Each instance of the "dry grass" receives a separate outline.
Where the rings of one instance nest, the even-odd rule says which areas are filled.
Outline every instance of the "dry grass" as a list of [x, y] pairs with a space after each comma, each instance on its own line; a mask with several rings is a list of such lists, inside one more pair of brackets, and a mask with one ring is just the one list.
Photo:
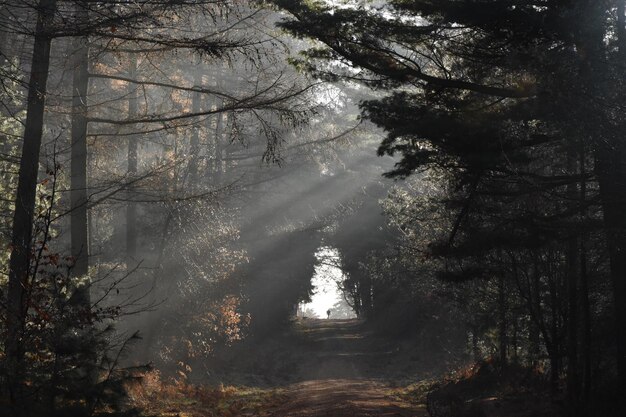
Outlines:
[[268, 410], [282, 402], [284, 397], [279, 389], [266, 390], [255, 388], [227, 386], [199, 386], [187, 383], [181, 380], [172, 380], [164, 381], [159, 372], [155, 370], [144, 374], [138, 383], [128, 387], [129, 396], [133, 405], [142, 410], [142, 414], [146, 416], [167, 417], [202, 417], [265, 416], [269, 415]]
[[[479, 416], [484, 417], [545, 417], [558, 415], [560, 410], [550, 399], [546, 378], [535, 370], [512, 365], [504, 368], [497, 367], [493, 361], [486, 361], [479, 364], [473, 364], [459, 368], [436, 380], [424, 380], [392, 391], [391, 395], [404, 401], [415, 404], [428, 404], [439, 415]], [[446, 407], [446, 412], [437, 411]]]
[[426, 405], [426, 398], [429, 392], [436, 388], [439, 384], [439, 382], [434, 380], [422, 380], [422, 381], [402, 387], [391, 389], [389, 393], [393, 398], [413, 404], [420, 405]]

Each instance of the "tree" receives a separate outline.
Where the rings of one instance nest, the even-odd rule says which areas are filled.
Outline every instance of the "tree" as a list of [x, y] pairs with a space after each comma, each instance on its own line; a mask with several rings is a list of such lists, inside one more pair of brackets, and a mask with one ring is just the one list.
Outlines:
[[[71, 148], [71, 178], [70, 185], [71, 193], [70, 197], [71, 223], [71, 253], [75, 260], [73, 272], [78, 277], [85, 277], [88, 273], [89, 246], [88, 227], [88, 202], [87, 159], [88, 155], [87, 142], [88, 98], [89, 76], [89, 57], [88, 36], [73, 38], [72, 65], [73, 70], [72, 93]], [[89, 25], [89, 16], [86, 2], [80, 1], [76, 3], [75, 20], [77, 27], [83, 27]], [[82, 291], [82, 303], [89, 305], [89, 290], [86, 286]]]
[[[585, 260], [590, 248], [582, 249], [580, 230], [592, 231], [595, 217], [583, 214], [599, 200], [605, 241], [608, 249], [617, 341], [617, 365], [623, 388], [626, 374], [626, 335], [622, 330], [626, 322], [626, 262], [623, 256], [626, 228], [623, 215], [626, 160], [620, 133], [623, 119], [614, 112], [621, 104], [617, 96], [623, 92], [623, 82], [615, 71], [623, 67], [622, 50], [624, 31], [623, 2], [561, 1], [522, 4], [505, 0], [490, 2], [458, 1], [391, 1], [372, 5], [365, 2], [349, 2], [342, 6], [318, 2], [275, 2], [293, 14], [280, 24], [297, 35], [312, 37], [325, 46], [309, 50], [299, 64], [322, 78], [343, 79], [388, 91], [386, 98], [362, 102], [363, 115], [387, 131], [378, 153], [402, 156], [390, 176], [405, 177], [433, 167], [447, 171], [453, 197], [443, 203], [457, 214], [447, 237], [430, 248], [432, 253], [466, 263], [459, 269], [445, 270], [448, 279], [465, 279], [508, 273], [503, 254], [569, 241], [564, 259], [560, 248], [552, 248], [556, 264], [566, 268], [569, 291], [568, 312], [570, 397], [576, 398], [578, 382], [579, 303], [586, 273]], [[481, 256], [494, 253], [496, 262], [487, 264]]]
[[24, 291], [31, 276], [30, 259], [33, 221], [35, 205], [35, 194], [38, 176], [39, 158], [43, 127], [43, 120], [50, 55], [51, 38], [51, 26], [57, 5], [55, 0], [41, 0], [38, 6], [38, 12], [32, 63], [28, 90], [27, 113], [24, 134], [24, 143], [21, 156], [13, 226], [7, 300], [7, 336], [5, 341], [7, 386], [12, 401], [16, 401], [19, 396], [23, 356], [23, 348], [20, 342], [25, 320]]
[[[58, 76], [63, 86], [64, 75], [50, 69], [51, 59], [63, 60], [63, 56], [51, 56], [52, 39], [70, 39], [70, 44], [73, 79], [71, 90], [72, 104], [67, 114], [71, 113], [71, 162], [69, 214], [70, 220], [71, 250], [75, 263], [72, 271], [76, 282], [87, 275], [89, 250], [88, 211], [93, 204], [87, 182], [88, 170], [88, 123], [132, 125], [168, 122], [167, 118], [134, 114], [130, 105], [131, 117], [120, 121], [107, 117], [97, 117], [100, 110], [91, 104], [89, 92], [90, 64], [95, 61], [89, 51], [90, 45], [101, 55], [114, 48], [131, 45], [152, 52], [151, 47], [169, 52], [180, 50], [209, 54], [215, 58], [229, 50], [244, 53], [255, 51], [256, 45], [243, 37], [231, 40], [226, 39], [221, 28], [217, 30], [220, 36], [200, 36], [191, 40], [186, 31], [156, 29], [152, 23], [159, 20], [165, 25], [182, 18], [196, 17], [196, 10], [211, 15], [227, 2], [189, 2], [177, 0], [163, 2], [141, 2], [142, 8], [136, 3], [125, 5], [118, 2], [46, 1], [35, 3], [8, 2], [7, 6], [19, 9], [19, 13], [2, 12], [2, 17], [26, 15], [21, 27], [26, 38], [30, 33], [29, 23], [34, 25], [34, 38], [23, 146], [15, 202], [7, 300], [7, 330], [5, 343], [8, 386], [13, 403], [20, 400], [19, 389], [22, 383], [25, 342], [21, 336], [33, 307], [28, 295], [41, 266], [34, 260], [33, 250], [44, 244], [33, 241], [33, 230], [41, 151], [43, 140], [45, 102], [49, 75]], [[208, 115], [234, 111], [281, 112], [285, 118], [298, 113], [293, 106], [280, 108], [282, 104], [308, 88], [274, 82], [272, 91], [256, 91], [247, 96], [239, 97], [228, 96], [230, 101], [222, 107], [209, 109], [206, 113], [200, 113], [198, 109], [169, 116], [169, 121], [197, 118]], [[90, 286], [84, 284], [72, 300], [78, 304], [91, 307], [89, 298]], [[192, 86], [184, 91], [217, 93]], [[107, 195], [114, 195], [127, 185], [115, 184], [116, 189]], [[67, 104], [57, 96], [54, 104], [61, 107]], [[158, 87], [178, 89], [175, 84], [162, 84]], [[29, 20], [28, 11], [34, 11], [34, 19]], [[57, 120], [48, 123], [46, 127], [54, 126]], [[90, 132], [99, 133], [92, 125]], [[138, 81], [127, 77], [126, 82]]]

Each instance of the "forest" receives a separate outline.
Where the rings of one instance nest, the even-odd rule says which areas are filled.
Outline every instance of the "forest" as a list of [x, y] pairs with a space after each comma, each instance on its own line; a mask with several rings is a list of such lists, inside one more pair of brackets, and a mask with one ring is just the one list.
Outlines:
[[626, 415], [626, 0], [0, 0], [0, 417], [621, 417]]

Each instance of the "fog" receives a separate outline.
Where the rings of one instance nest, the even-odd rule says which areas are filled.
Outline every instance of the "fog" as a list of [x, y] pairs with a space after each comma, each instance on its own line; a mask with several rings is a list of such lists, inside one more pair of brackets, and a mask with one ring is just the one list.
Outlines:
[[616, 417], [624, 415], [626, 386], [626, 221], [626, 160], [623, 69], [626, 58], [625, 0], [601, 2], [420, 1], [58, 0], [0, 0], [0, 416], [277, 416], [378, 416], [485, 417], [518, 416]]

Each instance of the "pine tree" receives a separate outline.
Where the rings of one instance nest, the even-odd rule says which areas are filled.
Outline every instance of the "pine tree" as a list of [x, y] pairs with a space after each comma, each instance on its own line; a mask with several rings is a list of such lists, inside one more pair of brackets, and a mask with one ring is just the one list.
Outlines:
[[[297, 64], [323, 78], [361, 83], [386, 93], [384, 98], [362, 102], [363, 115], [387, 131], [378, 153], [401, 156], [390, 177], [405, 177], [427, 169], [440, 168], [448, 173], [453, 196], [444, 204], [457, 214], [447, 238], [431, 249], [438, 255], [478, 261], [477, 269], [466, 266], [454, 280], [497, 274], [482, 261], [480, 256], [498, 249], [519, 251], [548, 245], [552, 242], [568, 242], [569, 294], [569, 374], [571, 399], [576, 398], [578, 352], [578, 288], [585, 283], [584, 251], [580, 249], [581, 230], [591, 230], [584, 213], [598, 200], [610, 262], [617, 341], [617, 366], [623, 390], [626, 371], [626, 269], [626, 219], [620, 214], [626, 205], [626, 154], [622, 137], [624, 117], [616, 113], [623, 95], [624, 6], [622, 1], [601, 2], [585, 0], [528, 2], [398, 0], [373, 4], [357, 1], [335, 6], [320, 2], [275, 1], [293, 15], [280, 25], [297, 35], [315, 38], [325, 46], [309, 50]], [[503, 268], [505, 263], [500, 259], [494, 267]]]

